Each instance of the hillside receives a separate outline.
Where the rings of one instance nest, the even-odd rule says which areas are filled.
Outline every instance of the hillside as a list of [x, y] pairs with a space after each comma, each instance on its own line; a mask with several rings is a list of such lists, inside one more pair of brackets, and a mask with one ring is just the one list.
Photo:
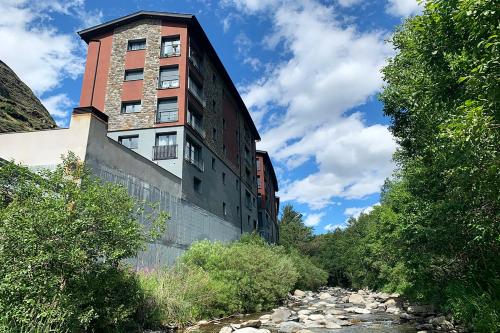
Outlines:
[[0, 133], [11, 132], [30, 131], [44, 129], [49, 129], [57, 127], [54, 121], [47, 110], [42, 104], [32, 91], [5, 63], [0, 60]]

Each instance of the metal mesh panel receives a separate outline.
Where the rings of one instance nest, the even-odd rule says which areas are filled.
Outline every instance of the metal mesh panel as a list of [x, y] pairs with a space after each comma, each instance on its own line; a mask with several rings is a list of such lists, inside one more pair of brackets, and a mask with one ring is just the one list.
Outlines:
[[[158, 188], [139, 179], [115, 169], [100, 166], [94, 169], [95, 174], [104, 181], [120, 184], [126, 187], [130, 195], [140, 200], [145, 200], [149, 202], [158, 203], [160, 211], [169, 212], [170, 218], [167, 223], [167, 229], [164, 235], [154, 243], [148, 244], [146, 250], [139, 253], [137, 257], [128, 261], [137, 268], [157, 268], [161, 266], [173, 264], [178, 256], [185, 252], [192, 243], [204, 239], [226, 241], [236, 240], [240, 237], [240, 228], [207, 211]], [[144, 219], [144, 215], [140, 219], [141, 223], [147, 226], [148, 222]]]

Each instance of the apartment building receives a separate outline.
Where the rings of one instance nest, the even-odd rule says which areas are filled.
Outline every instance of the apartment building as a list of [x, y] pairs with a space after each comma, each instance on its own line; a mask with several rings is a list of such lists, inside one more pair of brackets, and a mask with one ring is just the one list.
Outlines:
[[[258, 228], [256, 151], [255, 143], [260, 137], [248, 111], [226, 70], [195, 16], [186, 14], [142, 11], [80, 31], [79, 35], [89, 45], [79, 107], [94, 107], [108, 115], [108, 136], [158, 165], [181, 179], [182, 199], [195, 205], [239, 227], [241, 232], [250, 232]], [[274, 175], [273, 188], [277, 190], [276, 179]], [[275, 214], [275, 207], [268, 214]]]
[[279, 197], [276, 196], [276, 193], [279, 189], [276, 175], [270, 158], [268, 152], [257, 150], [256, 155], [257, 180], [258, 194], [258, 231], [262, 237], [273, 243], [277, 242], [279, 238], [278, 216], [279, 208]]

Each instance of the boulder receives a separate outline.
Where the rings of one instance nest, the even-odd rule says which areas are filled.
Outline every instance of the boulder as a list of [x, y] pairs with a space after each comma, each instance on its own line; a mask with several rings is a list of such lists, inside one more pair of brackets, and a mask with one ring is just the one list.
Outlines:
[[384, 305], [388, 307], [391, 307], [396, 305], [396, 301], [393, 299], [389, 299], [385, 301]]
[[365, 302], [364, 297], [358, 294], [351, 294], [348, 299], [348, 302], [354, 304], [364, 304]]
[[313, 332], [307, 329], [302, 329], [298, 331], [296, 332], [298, 333], [313, 333]]
[[296, 313], [299, 315], [308, 315], [312, 312], [310, 310], [304, 309], [302, 310], [300, 310]]
[[327, 293], [328, 292], [324, 292], [319, 294], [319, 299], [323, 300], [328, 299], [332, 297], [331, 294]]
[[267, 314], [262, 316], [259, 318], [261, 321], [266, 321], [271, 320], [271, 315]]
[[304, 297], [305, 296], [305, 292], [298, 289], [294, 291], [294, 296], [300, 297]]
[[345, 311], [337, 309], [330, 309], [326, 312], [333, 315], [342, 315], [346, 312]]
[[240, 324], [240, 328], [252, 327], [255, 328], [260, 328], [260, 327], [262, 324], [263, 323], [259, 320], [250, 320], [245, 322], [244, 322]]
[[393, 306], [389, 307], [387, 307], [386, 312], [394, 314], [398, 314], [402, 311], [398, 308]]
[[313, 321], [324, 321], [325, 319], [324, 315], [318, 314], [313, 314], [309, 316], [309, 319]]
[[334, 322], [327, 322], [325, 326], [328, 329], [341, 329], [342, 327], [342, 326]]
[[412, 306], [408, 306], [407, 312], [410, 313], [420, 315], [433, 314], [435, 311], [433, 306], [431, 305], [410, 305]]
[[232, 332], [234, 333], [270, 333], [270, 331], [266, 329], [259, 329], [251, 327], [248, 327], [244, 328], [238, 329], [234, 331]]
[[323, 322], [315, 321], [307, 321], [303, 324], [308, 328], [321, 328], [325, 327], [324, 323]]
[[301, 324], [297, 322], [289, 321], [285, 321], [287, 322], [283, 322], [278, 325], [278, 332], [281, 333], [295, 333], [301, 330], [302, 329], [306, 328], [305, 325]]
[[399, 318], [405, 321], [413, 320], [414, 318], [414, 316], [405, 312], [404, 312], [402, 313], [401, 313], [399, 317], [401, 317]]
[[429, 323], [433, 325], [434, 326], [440, 327], [442, 329], [446, 330], [450, 330], [454, 328], [453, 324], [447, 320], [445, 316], [438, 316], [440, 317], [436, 317], [429, 320]]
[[357, 307], [348, 307], [350, 308], [345, 308], [344, 310], [351, 313], [366, 314], [372, 313], [371, 312], [370, 310]]
[[349, 321], [345, 320], [336, 320], [335, 323], [339, 324], [337, 325], [346, 326], [350, 326], [353, 324]]
[[221, 328], [219, 332], [220, 333], [230, 333], [234, 330], [229, 326], [225, 326]]
[[286, 321], [290, 318], [292, 314], [290, 310], [286, 308], [278, 308], [280, 309], [276, 309], [271, 315], [271, 320], [275, 323], [281, 323]]

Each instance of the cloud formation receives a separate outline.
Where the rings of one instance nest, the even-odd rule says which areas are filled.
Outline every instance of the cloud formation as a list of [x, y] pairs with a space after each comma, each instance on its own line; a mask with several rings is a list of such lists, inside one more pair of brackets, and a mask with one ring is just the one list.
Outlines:
[[313, 213], [311, 214], [306, 214], [304, 224], [307, 226], [314, 226], [318, 225], [322, 218], [324, 217], [325, 213]]
[[418, 14], [422, 11], [422, 6], [415, 0], [388, 0], [388, 4], [386, 8], [386, 12], [394, 16], [401, 17], [405, 17]]

